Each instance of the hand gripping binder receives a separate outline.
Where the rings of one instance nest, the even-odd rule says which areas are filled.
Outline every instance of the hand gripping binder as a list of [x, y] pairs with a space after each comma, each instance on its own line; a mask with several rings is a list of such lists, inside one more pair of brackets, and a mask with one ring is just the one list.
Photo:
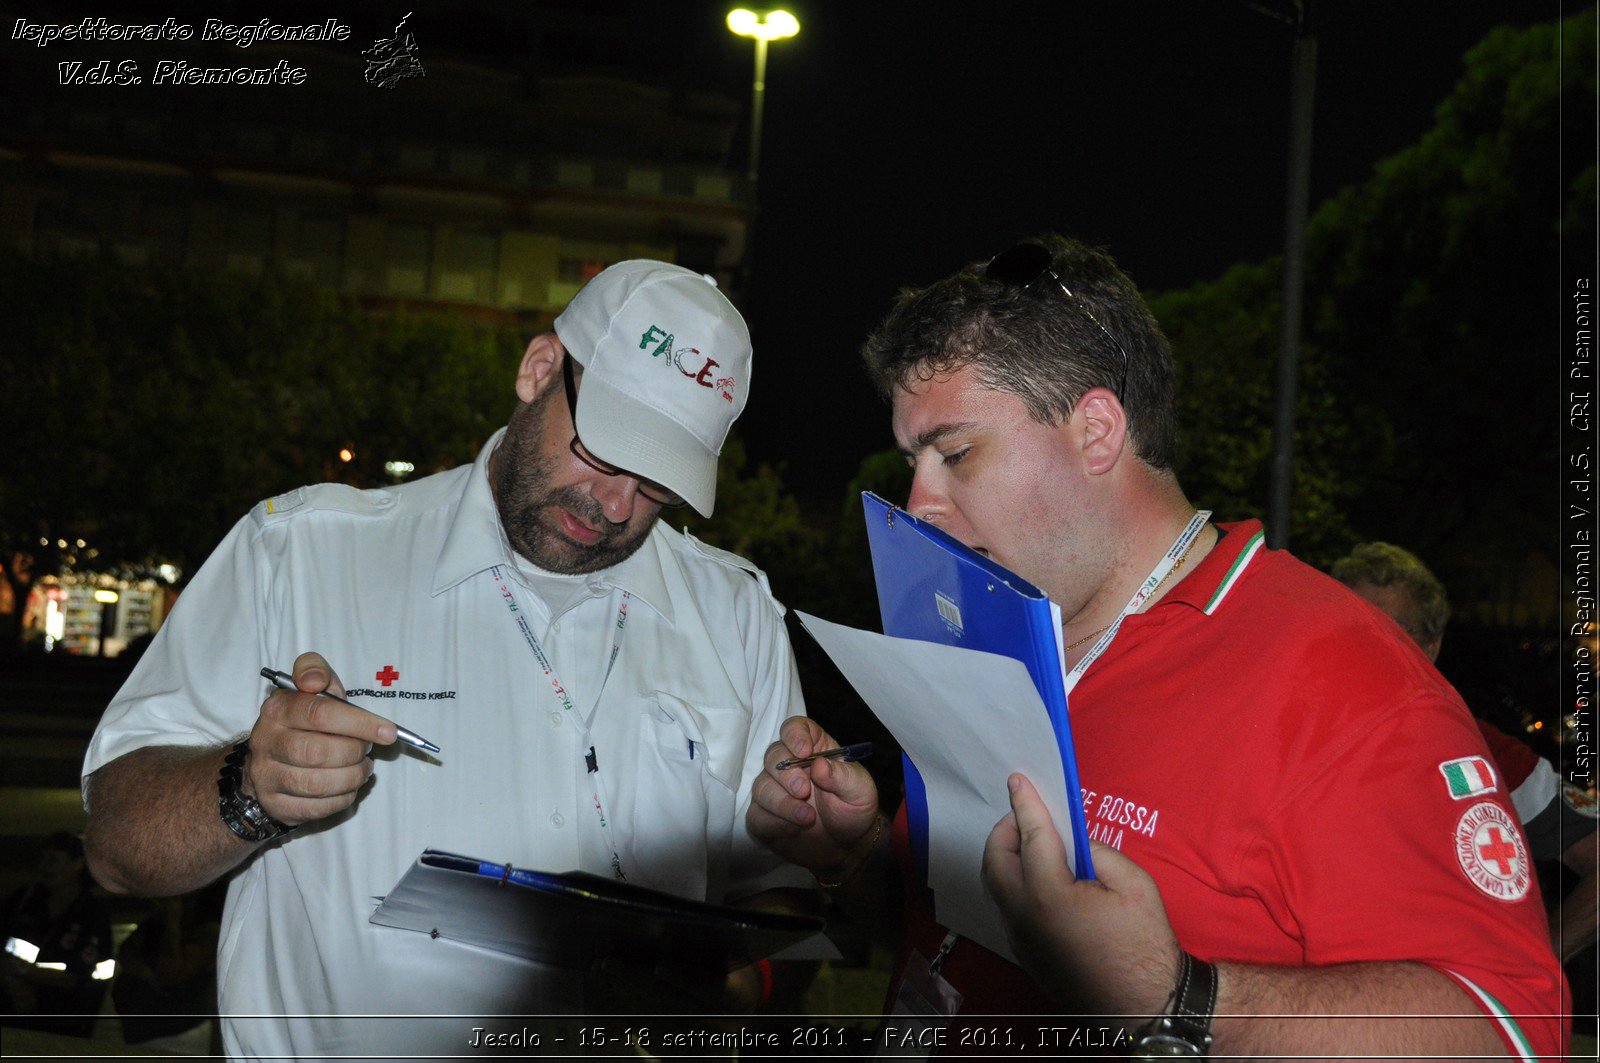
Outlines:
[[[1056, 827], [1070, 830], [1074, 845], [1074, 872], [1078, 878], [1094, 879], [1087, 827], [1072, 740], [1057, 626], [1048, 597], [1036, 587], [931, 525], [895, 507], [871, 492], [863, 492], [863, 505], [885, 635], [993, 653], [1017, 659], [1025, 665], [1041, 697], [1057, 739], [1069, 800], [1071, 824]], [[909, 758], [904, 758], [904, 775], [912, 857], [921, 882], [927, 883], [928, 813], [925, 784]]]

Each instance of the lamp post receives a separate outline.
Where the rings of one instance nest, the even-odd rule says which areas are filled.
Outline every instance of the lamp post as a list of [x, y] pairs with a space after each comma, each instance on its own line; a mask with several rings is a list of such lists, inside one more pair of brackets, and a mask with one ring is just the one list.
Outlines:
[[1288, 0], [1292, 15], [1246, 0], [1253, 11], [1295, 26], [1291, 87], [1291, 119], [1289, 139], [1288, 186], [1285, 208], [1285, 240], [1281, 281], [1279, 349], [1275, 374], [1273, 448], [1267, 520], [1267, 546], [1278, 550], [1288, 546], [1293, 476], [1294, 427], [1298, 393], [1299, 355], [1303, 313], [1305, 229], [1308, 208], [1313, 102], [1316, 73], [1316, 41], [1307, 28], [1309, 0]]
[[770, 41], [794, 37], [800, 30], [799, 22], [793, 15], [780, 9], [770, 10], [763, 19], [748, 9], [738, 8], [727, 14], [726, 24], [734, 34], [751, 38], [755, 41], [755, 60], [752, 90], [752, 105], [750, 139], [747, 173], [747, 228], [744, 252], [744, 287], [748, 296], [752, 256], [754, 223], [758, 200], [757, 195], [760, 146], [761, 141], [767, 50]]

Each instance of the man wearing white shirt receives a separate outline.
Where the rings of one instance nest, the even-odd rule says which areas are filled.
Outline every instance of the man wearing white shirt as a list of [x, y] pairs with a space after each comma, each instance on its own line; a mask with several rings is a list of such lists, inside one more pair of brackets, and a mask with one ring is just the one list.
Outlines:
[[[563, 972], [366, 921], [374, 906], [427, 847], [549, 871], [585, 870], [698, 900], [743, 902], [766, 890], [810, 881], [753, 843], [743, 823], [751, 784], [782, 719], [804, 709], [779, 606], [753, 565], [658, 523], [661, 508], [685, 503], [710, 516], [719, 449], [748, 396], [751, 351], [744, 321], [708, 279], [664, 262], [629, 261], [600, 273], [524, 355], [516, 378], [517, 410], [472, 464], [391, 489], [363, 491], [325, 483], [262, 502], [220, 544], [103, 718], [83, 765], [90, 868], [113, 891], [158, 895], [189, 891], [235, 869], [219, 947], [219, 1001], [230, 1055], [462, 1052], [485, 1015], [574, 1011], [582, 1005], [581, 972]], [[440, 746], [434, 758], [395, 744], [397, 719]], [[292, 662], [297, 691], [273, 690], [257, 673]], [[347, 696], [352, 706], [315, 695], [322, 690]]]

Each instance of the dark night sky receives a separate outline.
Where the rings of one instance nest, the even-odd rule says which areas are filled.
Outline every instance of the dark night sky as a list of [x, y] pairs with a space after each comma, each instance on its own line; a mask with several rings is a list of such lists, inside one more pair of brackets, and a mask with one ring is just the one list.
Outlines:
[[[795, 6], [803, 25], [799, 38], [772, 46], [751, 315], [759, 363], [745, 431], [754, 455], [787, 462], [792, 484], [832, 500], [862, 454], [889, 444], [886, 412], [866, 386], [855, 352], [900, 285], [925, 284], [1034, 231], [1049, 227], [1106, 246], [1141, 287], [1154, 293], [1218, 277], [1233, 263], [1276, 255], [1282, 244], [1292, 29], [1235, 0], [1133, 1], [1119, 4], [1078, 3], [959, 5], [946, 17], [913, 13], [912, 5], [815, 3]], [[1418, 3], [1312, 3], [1318, 52], [1311, 205], [1368, 176], [1376, 162], [1418, 140], [1461, 73], [1463, 54], [1497, 24], [1531, 25], [1583, 7], [1538, 0], [1449, 6]]]
[[[790, 6], [803, 23], [799, 38], [772, 45], [753, 280], [747, 305], [757, 352], [752, 399], [741, 428], [755, 458], [784, 463], [790, 488], [833, 513], [862, 455], [889, 445], [886, 411], [867, 386], [855, 352], [900, 285], [928, 283], [1027, 234], [1049, 227], [1106, 246], [1147, 292], [1181, 288], [1277, 253], [1282, 241], [1292, 28], [1255, 9], [1289, 10], [1290, 0], [1145, 0], [910, 4], [883, 0], [808, 0]], [[35, 18], [122, 14], [125, 19], [346, 20], [363, 43], [409, 10], [423, 54], [524, 65], [602, 63], [624, 76], [721, 93], [747, 106], [754, 46], [723, 27], [732, 0], [566, 0], [346, 5], [319, 0], [171, 0], [171, 10], [113, 3], [92, 9], [54, 2], [0, 5]], [[1365, 179], [1378, 161], [1416, 141], [1461, 73], [1464, 52], [1498, 24], [1528, 25], [1590, 6], [1573, 0], [1523, 0], [1445, 5], [1414, 0], [1310, 0], [1319, 53], [1312, 163], [1312, 208], [1340, 188]], [[23, 56], [8, 40], [6, 57], [45, 64], [68, 54]], [[746, 140], [742, 120], [732, 162], [742, 170]]]

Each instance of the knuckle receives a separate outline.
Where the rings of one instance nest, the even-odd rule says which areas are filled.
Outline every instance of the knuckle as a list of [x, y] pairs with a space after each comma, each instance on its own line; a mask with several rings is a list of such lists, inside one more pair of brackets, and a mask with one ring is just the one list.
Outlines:
[[313, 770], [300, 767], [290, 769], [285, 774], [285, 783], [290, 793], [303, 797], [318, 797], [322, 796], [318, 773]]
[[314, 733], [310, 732], [298, 732], [288, 742], [288, 753], [291, 763], [303, 767], [317, 767], [321, 765], [322, 751]]
[[292, 701], [292, 696], [285, 691], [274, 691], [261, 706], [258, 716], [258, 730], [260, 724], [276, 725], [280, 724]]

